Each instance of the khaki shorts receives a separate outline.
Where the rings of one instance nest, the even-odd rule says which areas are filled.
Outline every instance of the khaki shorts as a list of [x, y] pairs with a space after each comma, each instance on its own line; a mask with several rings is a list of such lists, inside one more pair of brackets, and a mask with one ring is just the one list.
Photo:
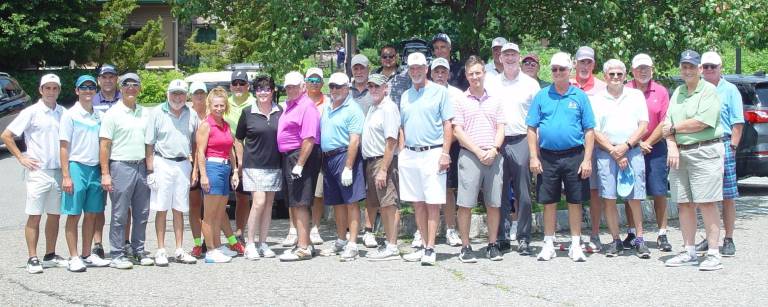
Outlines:
[[323, 171], [319, 172], [317, 181], [318, 183], [315, 190], [314, 195], [317, 198], [323, 198], [323, 187], [324, 177], [322, 172]]
[[669, 176], [672, 199], [678, 203], [704, 203], [720, 201], [723, 199], [723, 188], [724, 148], [722, 142], [718, 142], [683, 150], [680, 150], [679, 169], [670, 168]]
[[399, 207], [399, 195], [397, 163], [397, 156], [393, 158], [387, 173], [386, 186], [383, 188], [377, 188], [375, 182], [375, 177], [383, 162], [383, 158], [374, 159], [365, 161], [365, 180], [367, 184], [366, 192], [367, 198], [365, 203], [375, 207], [382, 207], [395, 206]]

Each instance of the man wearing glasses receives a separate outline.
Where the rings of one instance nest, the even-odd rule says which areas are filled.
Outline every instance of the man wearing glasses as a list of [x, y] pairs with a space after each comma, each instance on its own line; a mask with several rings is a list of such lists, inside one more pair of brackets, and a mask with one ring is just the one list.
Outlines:
[[489, 78], [497, 76], [503, 72], [503, 65], [501, 61], [501, 49], [503, 45], [507, 43], [506, 39], [502, 37], [497, 37], [492, 40], [492, 59], [489, 63], [485, 64], [485, 74], [486, 78]]
[[[736, 86], [722, 78], [722, 60], [718, 52], [710, 51], [702, 54], [702, 71], [704, 80], [715, 85], [722, 106], [720, 119], [723, 127], [723, 141], [725, 150], [724, 163], [723, 197], [722, 204], [723, 210], [722, 215], [725, 232], [721, 254], [724, 257], [733, 257], [735, 253], [735, 245], [733, 241], [733, 236], [735, 220], [735, 200], [738, 196], [737, 181], [735, 161], [735, 153], [741, 138], [744, 123], [742, 97]], [[697, 252], [704, 253], [710, 248], [706, 239], [697, 244]]]
[[154, 265], [154, 261], [144, 253], [144, 247], [149, 210], [149, 202], [150, 190], [146, 181], [148, 167], [145, 161], [145, 131], [148, 114], [137, 101], [141, 88], [140, 77], [134, 73], [126, 73], [119, 78], [122, 99], [104, 114], [99, 134], [100, 140], [99, 158], [101, 167], [102, 188], [109, 193], [112, 202], [110, 236], [110, 252], [112, 260], [110, 266], [119, 269], [131, 269], [134, 263], [126, 256], [127, 251], [123, 247], [126, 238], [124, 230], [129, 212], [132, 216], [133, 223], [131, 231], [131, 250], [136, 262], [144, 266]]
[[378, 74], [385, 76], [385, 80], [388, 82], [397, 75], [401, 73], [398, 63], [398, 55], [396, 50], [394, 46], [390, 45], [386, 45], [381, 48], [379, 53], [381, 66], [373, 71], [373, 73]]
[[537, 197], [538, 203], [544, 204], [544, 246], [537, 257], [538, 261], [547, 261], [555, 257], [554, 240], [556, 217], [556, 204], [561, 200], [561, 187], [565, 186], [565, 195], [568, 205], [571, 240], [569, 256], [574, 262], [587, 261], [580, 244], [582, 213], [582, 203], [588, 199], [588, 179], [592, 172], [592, 155], [594, 139], [593, 129], [595, 125], [590, 103], [585, 93], [569, 83], [569, 76], [572, 63], [568, 53], [559, 52], [552, 56], [550, 64], [554, 84], [537, 93], [532, 102], [526, 119], [530, 157], [530, 171], [537, 176]]
[[[523, 256], [531, 254], [530, 243], [530, 236], [532, 221], [530, 191], [531, 175], [529, 167], [528, 128], [524, 122], [534, 96], [540, 91], [539, 84], [533, 79], [520, 71], [519, 48], [515, 43], [508, 42], [501, 48], [501, 60], [504, 67], [502, 74], [492, 78], [487, 78], [486, 87], [491, 95], [501, 99], [504, 116], [504, 140], [503, 145], [500, 149], [504, 165], [502, 200], [500, 214], [501, 218], [498, 231], [500, 249], [503, 251], [511, 248], [510, 240], [518, 239], [518, 252]], [[517, 220], [510, 221], [510, 214], [513, 208], [510, 204], [509, 188], [511, 184], [517, 201], [513, 211], [517, 213]]]
[[[308, 69], [305, 75], [305, 79], [308, 97], [314, 102], [321, 116], [322, 116], [325, 105], [331, 99], [321, 92], [324, 82], [323, 72], [320, 68], [314, 67]], [[323, 197], [323, 185], [317, 184], [314, 194], [314, 199], [311, 211], [313, 225], [310, 231], [310, 240], [314, 246], [325, 242], [320, 235], [319, 230], [320, 222], [324, 212]], [[292, 246], [296, 244], [297, 236], [295, 225], [291, 222], [289, 233], [283, 243], [284, 246]], [[323, 181], [322, 169], [318, 176], [317, 182], [322, 183]]]
[[530, 53], [523, 57], [522, 62], [522, 72], [534, 79], [539, 83], [539, 88], [544, 88], [550, 85], [551, 83], [546, 81], [539, 78], [540, 64], [539, 56], [533, 53]]
[[[250, 85], [246, 71], [242, 70], [237, 70], [232, 73], [230, 88], [231, 95], [228, 100], [229, 106], [229, 112], [224, 115], [224, 119], [229, 125], [236, 146], [238, 150], [242, 150], [242, 143], [235, 138], [235, 132], [238, 122], [243, 110], [247, 107], [255, 104], [256, 98], [249, 92]], [[231, 249], [241, 255], [244, 253], [244, 246], [243, 233], [247, 220], [249, 212], [249, 196], [248, 192], [244, 191], [242, 185], [242, 173], [237, 175], [240, 177], [239, 184], [236, 189], [235, 229], [234, 233], [226, 233], [231, 231], [231, 226], [228, 226], [229, 222], [222, 224], [226, 235], [228, 243]]]

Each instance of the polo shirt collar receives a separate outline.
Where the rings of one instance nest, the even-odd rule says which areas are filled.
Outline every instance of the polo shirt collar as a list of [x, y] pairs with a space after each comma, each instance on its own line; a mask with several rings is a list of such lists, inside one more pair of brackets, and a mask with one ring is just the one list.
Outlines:
[[132, 110], [125, 105], [122, 99], [121, 99], [112, 107], [115, 107], [121, 110], [125, 113], [135, 113], [140, 112], [142, 107], [137, 102], [135, 110]]
[[571, 95], [575, 92], [577, 88], [575, 85], [571, 84], [569, 84], [567, 91], [563, 94], [561, 95], [557, 92], [556, 87], [554, 83], [552, 83], [549, 87], [549, 92], [563, 97]]
[[611, 95], [607, 89], [606, 90], [601, 92], [600, 95], [601, 95], [605, 98], [611, 101], [620, 101], [627, 95], [627, 91], [623, 90], [619, 97], [614, 97], [612, 94]]
[[102, 102], [109, 103], [114, 103], [118, 101], [123, 97], [121, 97], [121, 93], [118, 89], [117, 91], [116, 89], [114, 98], [111, 100], [106, 99], [103, 95], [102, 91], [99, 91], [97, 94]]
[[270, 110], [269, 114], [263, 114], [257, 104], [253, 104], [251, 108], [251, 113], [265, 115], [263, 116], [268, 116], [274, 113], [279, 111], [279, 107], [273, 102], [271, 106], [271, 110]]
[[[171, 110], [170, 103], [167, 101], [164, 102], [164, 103], [160, 105], [160, 107], [163, 112], [171, 114]], [[188, 107], [189, 106], [184, 105], [181, 110], [182, 113], [180, 114], [182, 115], [189, 110]]]
[[503, 71], [499, 73], [502, 82], [514, 82], [519, 81], [520, 77], [521, 77], [522, 71], [518, 71], [517, 76], [513, 79], [508, 79], [506, 75]]
[[286, 100], [286, 106], [288, 107], [292, 107], [302, 100], [307, 94], [307, 92], [305, 91], [296, 98], [291, 100]]
[[45, 104], [42, 99], [39, 99], [36, 105], [40, 108], [45, 112], [47, 113], [49, 112], [60, 113], [63, 111], [63, 107], [61, 107], [57, 102], [54, 108], [52, 109]]
[[574, 78], [571, 83], [575, 86], [581, 89], [586, 91], [591, 89], [594, 87], [595, 83], [595, 79], [594, 75], [590, 75], [590, 77], [588, 78], [586, 83], [582, 85], [578, 83], [578, 82], [577, 78]]
[[681, 94], [684, 94], [685, 97], [689, 97], [702, 91], [705, 85], [706, 84], [703, 83], [708, 82], [702, 78], [703, 79], [699, 79], [699, 80], [696, 87], [693, 92], [694, 93], [689, 93], [688, 90], [687, 86], [684, 82], [681, 86]]
[[98, 117], [98, 112], [94, 109], [92, 113], [90, 113], [82, 107], [82, 106], [78, 100], [70, 109], [70, 111], [80, 115], [84, 117], [87, 116], [91, 116]]
[[469, 89], [467, 89], [464, 93], [468, 99], [469, 98], [475, 100], [475, 101], [482, 102], [488, 99], [489, 97], [487, 92], [484, 88], [482, 96], [479, 97], [472, 95]]
[[349, 105], [351, 100], [353, 99], [351, 93], [347, 95], [347, 96], [345, 99], [338, 108], [334, 109], [333, 106], [333, 101], [327, 104], [328, 111], [333, 112], [337, 111]]

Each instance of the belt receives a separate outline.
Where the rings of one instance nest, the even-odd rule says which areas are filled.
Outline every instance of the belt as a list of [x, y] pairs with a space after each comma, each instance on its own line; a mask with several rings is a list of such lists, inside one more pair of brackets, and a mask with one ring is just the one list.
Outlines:
[[322, 154], [324, 158], [328, 158], [336, 155], [342, 153], [347, 152], [348, 148], [346, 147], [341, 147], [325, 152], [322, 153]]
[[717, 143], [722, 142], [721, 138], [715, 138], [717, 139], [712, 139], [695, 143], [691, 144], [682, 145], [678, 145], [678, 149], [681, 150], [685, 150], [690, 149], [697, 148], [701, 146]]
[[544, 153], [555, 155], [564, 155], [581, 152], [584, 148], [583, 145], [580, 145], [575, 147], [563, 150], [553, 150], [543, 149], [542, 147], [541, 151]]
[[376, 156], [364, 158], [364, 161], [370, 161], [377, 160], [383, 158], [383, 154], [382, 156]]
[[139, 159], [141, 160], [110, 160], [110, 162], [119, 162], [129, 164], [139, 164], [144, 163], [144, 159]]
[[224, 158], [216, 157], [208, 157], [207, 156], [206, 161], [217, 163], [225, 164], [229, 164], [229, 160]]
[[520, 134], [522, 135], [506, 136], [504, 138], [504, 142], [507, 143], [508, 143], [520, 140], [528, 136], [524, 134]]
[[439, 148], [440, 148], [444, 145], [434, 145], [430, 146], [414, 147], [408, 146], [404, 146], [408, 149], [412, 151], [419, 152], [427, 151], [432, 149]]
[[186, 157], [164, 157], [160, 155], [157, 155], [164, 159], [173, 161], [177, 162], [181, 162], [189, 159]]

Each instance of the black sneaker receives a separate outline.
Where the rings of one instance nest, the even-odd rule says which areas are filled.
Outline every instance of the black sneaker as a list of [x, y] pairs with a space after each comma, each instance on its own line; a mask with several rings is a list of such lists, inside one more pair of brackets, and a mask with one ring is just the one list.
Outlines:
[[612, 243], [608, 244], [606, 250], [605, 248], [605, 253], [606, 257], [615, 257], [620, 255], [623, 254], [623, 249], [624, 249], [622, 241], [618, 239], [615, 239]]
[[660, 251], [668, 252], [672, 251], [672, 247], [668, 240], [667, 235], [659, 235], [657, 239], [657, 244]]
[[721, 256], [724, 257], [731, 257], [735, 256], [735, 252], [736, 250], [735, 245], [732, 238], [725, 237], [724, 240], [723, 246], [721, 252]]
[[96, 254], [98, 256], [103, 259], [105, 258], [105, 252], [103, 247], [101, 243], [95, 243], [92, 249], [92, 253]]
[[645, 242], [640, 242], [635, 245], [636, 253], [637, 256], [642, 259], [649, 259], [650, 257], [650, 251]]
[[497, 242], [498, 248], [501, 251], [506, 251], [511, 250], [511, 242], [507, 240], [501, 240]]
[[518, 252], [520, 256], [527, 256], [531, 254], [532, 252], [530, 247], [530, 243], [524, 240], [522, 240], [518, 242]]
[[500, 250], [499, 251], [499, 246], [495, 243], [489, 243], [486, 249], [486, 257], [493, 261], [499, 261], [503, 259], [503, 256]]
[[474, 256], [474, 252], [471, 247], [472, 246], [465, 246], [467, 247], [462, 247], [461, 250], [460, 254], [458, 258], [463, 263], [476, 263], [477, 261], [476, 257]]
[[705, 237], [702, 241], [695, 245], [695, 251], [698, 253], [702, 254], [707, 252], [709, 248], [707, 239]]
[[630, 249], [634, 247], [636, 236], [634, 233], [628, 233], [626, 238], [623, 241], [623, 248], [626, 249]]

